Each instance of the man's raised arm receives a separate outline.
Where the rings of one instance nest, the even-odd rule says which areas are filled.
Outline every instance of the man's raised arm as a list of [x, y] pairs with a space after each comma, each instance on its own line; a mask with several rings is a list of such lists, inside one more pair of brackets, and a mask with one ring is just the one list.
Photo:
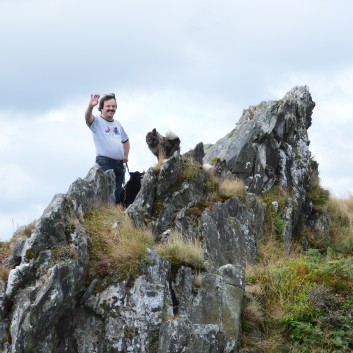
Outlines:
[[98, 103], [100, 95], [96, 94], [92, 94], [88, 104], [88, 106], [85, 112], [85, 119], [87, 124], [90, 125], [92, 122], [94, 118], [92, 113], [93, 111], [93, 109]]

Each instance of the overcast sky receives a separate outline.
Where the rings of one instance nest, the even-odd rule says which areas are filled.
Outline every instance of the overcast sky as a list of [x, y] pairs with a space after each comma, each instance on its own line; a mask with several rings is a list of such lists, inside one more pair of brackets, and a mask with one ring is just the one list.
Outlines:
[[319, 165], [321, 183], [332, 195], [345, 198], [353, 194], [353, 149], [351, 136], [353, 128], [353, 2], [346, 0], [255, 0], [242, 1], [230, 0], [102, 0], [98, 1], [84, 0], [0, 0], [0, 46], [1, 50], [0, 83], [0, 239], [8, 239], [17, 228], [39, 218], [56, 193], [65, 193], [77, 178], [83, 178], [94, 164], [95, 154], [91, 133], [84, 123], [84, 113], [91, 93], [116, 93], [118, 100], [117, 118], [130, 136], [131, 147], [129, 171], [146, 170], [157, 162], [145, 143], [146, 133], [154, 128], [163, 134], [171, 130], [181, 138], [182, 154], [201, 142], [214, 143], [233, 129], [243, 110], [262, 101], [279, 99], [295, 85], [307, 85], [316, 103], [309, 132], [310, 148]]

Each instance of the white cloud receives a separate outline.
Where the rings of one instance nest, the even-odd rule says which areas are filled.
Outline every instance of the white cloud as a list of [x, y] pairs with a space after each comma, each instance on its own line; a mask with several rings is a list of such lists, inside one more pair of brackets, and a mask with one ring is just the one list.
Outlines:
[[[24, 196], [26, 196], [33, 186], [32, 184], [31, 175], [24, 170], [19, 164], [10, 163], [1, 167], [0, 168], [0, 181], [1, 179], [0, 188], [0, 193], [2, 196], [2, 200], [17, 200]], [[0, 210], [3, 211], [5, 210], [1, 207]], [[0, 202], [0, 207], [2, 204]]]
[[353, 118], [353, 88], [352, 47], [353, 31], [351, 17], [353, 3], [347, 0], [303, 1], [255, 0], [247, 2], [200, 0], [182, 0], [175, 2], [156, 0], [103, 0], [98, 3], [87, 0], [49, 2], [42, 0], [0, 0], [0, 41], [4, 53], [0, 70], [0, 147], [1, 199], [0, 236], [4, 231], [5, 219], [14, 219], [13, 224], [22, 223], [25, 214], [37, 218], [55, 193], [66, 192], [70, 184], [78, 177], [84, 177], [94, 162], [94, 147], [90, 133], [82, 118], [90, 93], [115, 91], [118, 96], [118, 116], [131, 138], [130, 170], [145, 170], [157, 161], [145, 144], [145, 134], [153, 128], [164, 134], [170, 129], [181, 137], [182, 153], [192, 148], [199, 142], [213, 143], [233, 129], [243, 110], [262, 101], [280, 98], [295, 85], [308, 85], [316, 105], [309, 134], [312, 152], [318, 161], [322, 182], [336, 192], [344, 194], [351, 190], [352, 151], [350, 134]]

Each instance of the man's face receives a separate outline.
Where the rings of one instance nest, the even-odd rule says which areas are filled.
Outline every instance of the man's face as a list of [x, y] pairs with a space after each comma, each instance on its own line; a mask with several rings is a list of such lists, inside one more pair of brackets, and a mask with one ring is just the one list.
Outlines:
[[117, 108], [117, 105], [115, 99], [109, 99], [104, 102], [104, 105], [101, 111], [101, 115], [105, 118], [109, 120], [112, 120]]

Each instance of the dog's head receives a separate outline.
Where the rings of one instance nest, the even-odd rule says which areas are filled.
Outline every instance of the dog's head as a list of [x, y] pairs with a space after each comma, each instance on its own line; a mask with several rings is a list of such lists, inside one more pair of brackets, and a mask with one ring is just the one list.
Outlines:
[[130, 180], [133, 181], [141, 181], [141, 180], [143, 177], [145, 173], [145, 172], [140, 173], [142, 172], [135, 171], [137, 172], [130, 172], [130, 177], [129, 182]]
[[146, 142], [149, 147], [153, 147], [157, 146], [159, 142], [159, 138], [160, 134], [157, 132], [155, 128], [152, 131], [147, 133], [146, 138]]

